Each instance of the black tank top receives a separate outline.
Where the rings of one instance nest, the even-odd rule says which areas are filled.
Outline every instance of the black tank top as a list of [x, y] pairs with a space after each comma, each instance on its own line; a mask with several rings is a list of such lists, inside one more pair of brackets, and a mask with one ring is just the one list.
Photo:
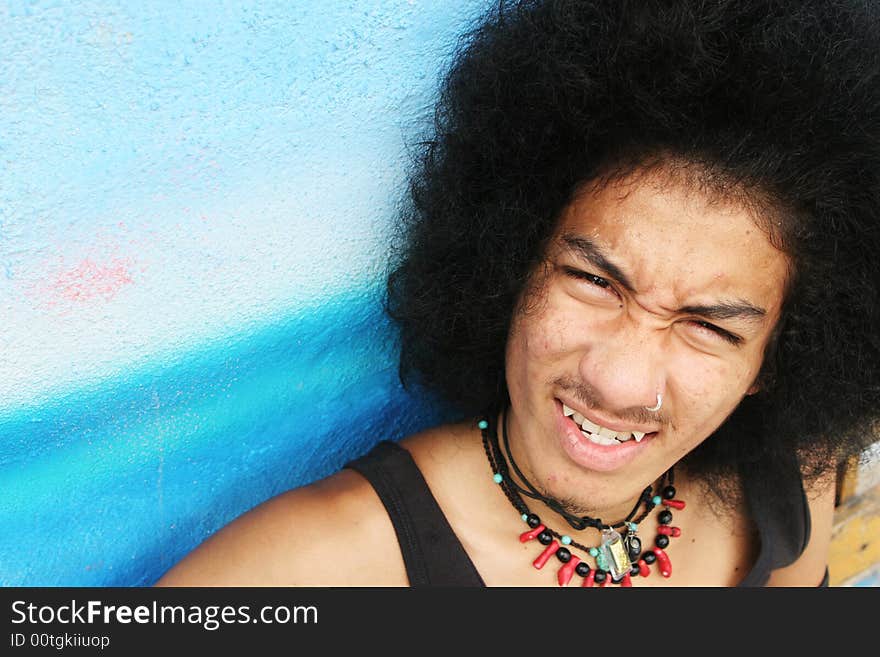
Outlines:
[[[370, 482], [388, 512], [396, 533], [411, 586], [485, 586], [484, 582], [446, 519], [409, 452], [394, 442], [382, 441], [367, 454], [349, 463], [345, 467], [355, 470]], [[761, 586], [766, 584], [772, 570], [791, 564], [800, 556], [809, 541], [810, 529], [810, 516], [801, 479], [795, 467], [789, 476], [780, 478], [779, 473], [769, 476], [761, 470], [759, 463], [744, 470], [749, 509], [757, 527], [760, 539], [760, 552], [754, 566], [738, 586]], [[828, 569], [820, 585], [827, 585]]]

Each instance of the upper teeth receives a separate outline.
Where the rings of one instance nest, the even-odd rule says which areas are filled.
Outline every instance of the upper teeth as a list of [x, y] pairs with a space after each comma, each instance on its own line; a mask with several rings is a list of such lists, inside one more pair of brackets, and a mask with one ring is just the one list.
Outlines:
[[563, 408], [565, 416], [572, 416], [574, 421], [581, 426], [582, 430], [593, 435], [589, 436], [601, 444], [612, 444], [611, 438], [620, 442], [624, 442], [633, 438], [639, 443], [644, 437], [646, 433], [637, 431], [614, 431], [595, 424], [578, 412], [563, 403]]

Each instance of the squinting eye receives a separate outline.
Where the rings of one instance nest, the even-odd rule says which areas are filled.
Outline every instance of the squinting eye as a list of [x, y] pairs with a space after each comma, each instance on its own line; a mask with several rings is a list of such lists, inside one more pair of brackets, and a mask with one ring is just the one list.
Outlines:
[[742, 342], [741, 338], [730, 333], [721, 328], [702, 320], [691, 320], [691, 324], [699, 328], [704, 331], [707, 331], [721, 339], [733, 345], [738, 345]]
[[601, 288], [610, 288], [610, 282], [603, 278], [584, 271], [566, 267], [565, 272], [570, 276], [578, 279], [587, 281]]

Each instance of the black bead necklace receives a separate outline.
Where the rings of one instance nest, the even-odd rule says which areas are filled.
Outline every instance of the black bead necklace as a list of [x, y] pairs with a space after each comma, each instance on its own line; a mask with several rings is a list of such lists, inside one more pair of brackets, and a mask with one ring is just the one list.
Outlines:
[[[671, 576], [671, 563], [664, 550], [669, 544], [670, 537], [680, 536], [679, 528], [671, 526], [672, 514], [668, 507], [684, 509], [684, 501], [675, 500], [674, 473], [672, 467], [661, 479], [665, 484], [662, 489], [662, 496], [653, 494], [653, 485], [643, 490], [632, 510], [625, 519], [613, 524], [604, 524], [601, 519], [571, 514], [556, 500], [540, 493], [523, 474], [515, 462], [510, 451], [507, 428], [507, 407], [502, 412], [502, 432], [504, 443], [504, 453], [499, 444], [495, 420], [497, 414], [490, 413], [477, 423], [482, 433], [483, 445], [493, 473], [493, 480], [500, 485], [505, 495], [531, 529], [519, 536], [522, 543], [536, 538], [545, 548], [532, 564], [540, 570], [554, 553], [562, 565], [556, 576], [561, 587], [567, 585], [575, 572], [583, 578], [582, 586], [589, 587], [595, 585], [608, 586], [610, 582], [630, 587], [632, 577], [638, 576], [647, 577], [650, 573], [650, 565], [657, 562], [661, 573], [665, 578]], [[522, 496], [538, 500], [560, 515], [576, 530], [593, 527], [602, 531], [602, 544], [598, 547], [588, 547], [544, 525], [538, 516], [530, 511]], [[637, 536], [637, 526], [659, 504], [667, 507], [658, 514], [659, 525], [654, 548], [641, 553], [641, 541]], [[595, 561], [595, 569], [568, 550], [569, 545], [589, 554]], [[525, 487], [520, 485], [511, 478], [507, 461]], [[617, 533], [618, 528], [624, 529], [624, 537]], [[641, 506], [645, 509], [636, 517]]]

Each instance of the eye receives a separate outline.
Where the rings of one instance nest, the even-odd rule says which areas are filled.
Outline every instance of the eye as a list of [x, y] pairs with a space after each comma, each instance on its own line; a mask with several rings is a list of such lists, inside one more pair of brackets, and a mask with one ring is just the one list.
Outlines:
[[587, 281], [596, 286], [614, 292], [609, 281], [599, 276], [583, 271], [569, 267], [564, 267], [564, 271], [569, 276], [581, 280]]
[[741, 345], [743, 339], [721, 328], [703, 320], [689, 320], [689, 325], [696, 327], [697, 331], [708, 335], [713, 338], [719, 338], [735, 346]]

